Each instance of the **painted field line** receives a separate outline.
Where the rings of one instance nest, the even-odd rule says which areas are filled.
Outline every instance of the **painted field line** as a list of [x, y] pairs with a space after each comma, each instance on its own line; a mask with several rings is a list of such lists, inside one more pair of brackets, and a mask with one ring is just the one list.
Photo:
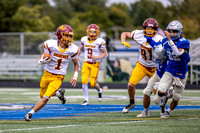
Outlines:
[[[145, 122], [154, 120], [167, 119], [178, 118], [182, 120], [189, 119], [196, 119], [194, 118], [199, 119], [200, 117], [200, 116], [196, 116], [192, 117], [177, 117], [161, 118], [143, 118], [127, 119], [117, 119], [101, 120], [104, 121], [127, 121], [128, 119], [128, 122], [119, 122], [103, 123], [93, 124], [79, 125], [81, 124], [75, 125], [63, 125], [51, 127], [45, 127], [29, 128], [16, 129], [0, 130], [0, 133], [7, 132], [25, 131], [39, 130], [44, 129], [53, 129], [60, 128], [71, 127], [86, 126], [104, 125], [120, 124], [128, 124], [132, 123]], [[84, 122], [91, 121], [100, 121], [98, 120], [79, 120], [82, 121], [86, 121]]]

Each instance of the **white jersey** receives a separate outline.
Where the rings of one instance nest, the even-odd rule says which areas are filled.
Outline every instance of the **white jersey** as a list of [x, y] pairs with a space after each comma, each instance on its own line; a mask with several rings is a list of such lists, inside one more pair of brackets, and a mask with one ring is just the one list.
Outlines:
[[97, 38], [96, 40], [90, 42], [88, 39], [88, 36], [85, 36], [81, 38], [81, 44], [84, 48], [84, 61], [95, 62], [100, 62], [101, 60], [102, 59], [94, 60], [96, 61], [92, 60], [91, 56], [93, 55], [94, 56], [100, 56], [101, 54], [101, 50], [105, 49], [106, 45], [105, 40], [101, 38]]
[[[146, 38], [145, 39], [143, 30], [134, 30], [133, 32], [132, 30], [131, 37], [131, 38], [137, 42], [140, 46], [139, 48], [140, 52], [139, 61], [143, 66], [148, 67], [155, 67], [157, 66], [155, 62], [153, 60], [153, 49], [149, 43], [148, 45]], [[161, 35], [157, 34], [153, 37], [152, 38], [153, 40], [157, 42], [162, 40], [163, 37]]]
[[69, 45], [68, 48], [64, 49], [62, 49], [59, 45], [58, 40], [49, 40], [45, 41], [43, 46], [44, 50], [45, 53], [49, 53], [51, 55], [51, 59], [50, 63], [46, 64], [45, 68], [48, 72], [56, 74], [65, 75], [66, 75], [68, 65], [70, 60], [73, 59], [77, 58], [78, 52], [78, 47], [74, 44]]

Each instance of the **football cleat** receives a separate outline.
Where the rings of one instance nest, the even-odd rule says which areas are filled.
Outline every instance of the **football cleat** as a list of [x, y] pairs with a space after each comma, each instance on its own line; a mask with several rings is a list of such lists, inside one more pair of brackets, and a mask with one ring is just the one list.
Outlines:
[[164, 111], [166, 112], [161, 114], [161, 118], [168, 118], [170, 114], [168, 111]]
[[135, 107], [135, 104], [133, 104], [129, 103], [122, 111], [122, 113], [127, 113], [131, 110], [130, 109]]
[[61, 95], [59, 96], [61, 97], [58, 97], [61, 101], [62, 104], [65, 104], [66, 100], [66, 98], [64, 96], [65, 90], [64, 89], [60, 89], [59, 91]]
[[102, 92], [100, 93], [98, 93], [98, 101], [101, 102], [102, 102], [103, 98], [102, 97]]
[[27, 113], [24, 117], [25, 121], [31, 121], [32, 115], [31, 113]]
[[83, 104], [80, 104], [84, 106], [89, 105], [89, 102], [86, 100], [84, 100]]
[[161, 99], [160, 106], [160, 114], [161, 116], [164, 112], [165, 114], [166, 108], [167, 107], [165, 107], [168, 100], [169, 99], [165, 96]]
[[142, 111], [142, 113], [136, 116], [139, 117], [148, 117], [149, 116], [149, 112], [146, 113], [145, 111]]

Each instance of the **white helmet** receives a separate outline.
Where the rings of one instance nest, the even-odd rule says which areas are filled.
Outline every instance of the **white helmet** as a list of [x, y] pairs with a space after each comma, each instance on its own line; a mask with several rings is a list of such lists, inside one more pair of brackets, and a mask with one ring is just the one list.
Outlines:
[[183, 26], [180, 21], [176, 20], [172, 20], [174, 21], [171, 21], [168, 25], [166, 29], [167, 31], [172, 30], [177, 31], [179, 32], [175, 35], [177, 36], [172, 37], [172, 40], [178, 40], [176, 39], [180, 38], [183, 33]]
[[157, 60], [161, 61], [161, 60], [165, 59], [165, 51], [161, 43], [160, 45], [156, 46], [154, 50], [154, 56]]

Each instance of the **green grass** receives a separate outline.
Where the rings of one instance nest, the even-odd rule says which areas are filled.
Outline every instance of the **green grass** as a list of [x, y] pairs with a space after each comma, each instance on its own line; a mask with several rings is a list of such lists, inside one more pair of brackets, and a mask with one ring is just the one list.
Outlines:
[[[81, 133], [120, 133], [153, 133], [157, 132], [168, 133], [196, 133], [200, 131], [200, 110], [174, 110], [169, 118], [163, 119], [159, 118], [159, 111], [150, 111], [150, 117], [146, 118], [139, 118], [135, 117], [141, 112], [136, 111], [132, 111], [127, 114], [123, 114], [120, 112], [98, 113], [88, 114], [83, 114], [83, 116], [77, 116], [60, 118], [42, 119], [35, 119], [31, 122], [26, 122], [23, 120], [0, 120], [0, 132], [23, 133], [31, 132], [32, 133], [37, 133], [41, 132], [48, 133], [56, 132]], [[0, 88], [0, 103], [30, 103], [34, 104], [38, 102], [39, 98], [39, 89], [22, 89]], [[184, 91], [183, 97], [192, 97], [195, 99], [189, 100], [180, 100], [179, 105], [200, 105], [200, 100], [195, 98], [200, 96], [200, 91], [194, 90], [196, 91], [191, 90], [189, 91]], [[82, 96], [82, 89], [66, 89], [67, 103], [70, 104], [80, 104], [83, 102], [83, 98], [68, 98], [71, 96]], [[104, 99], [102, 103], [100, 103], [95, 99], [90, 99], [90, 104], [122, 104], [126, 105], [128, 103], [128, 99]], [[109, 90], [104, 90], [104, 96], [127, 96], [127, 90]], [[53, 97], [48, 104], [60, 104], [59, 100]], [[93, 89], [89, 89], [89, 96], [96, 96], [97, 92]], [[136, 90], [136, 96], [143, 96], [142, 90]], [[135, 104], [142, 104], [142, 100], [137, 99]]]

